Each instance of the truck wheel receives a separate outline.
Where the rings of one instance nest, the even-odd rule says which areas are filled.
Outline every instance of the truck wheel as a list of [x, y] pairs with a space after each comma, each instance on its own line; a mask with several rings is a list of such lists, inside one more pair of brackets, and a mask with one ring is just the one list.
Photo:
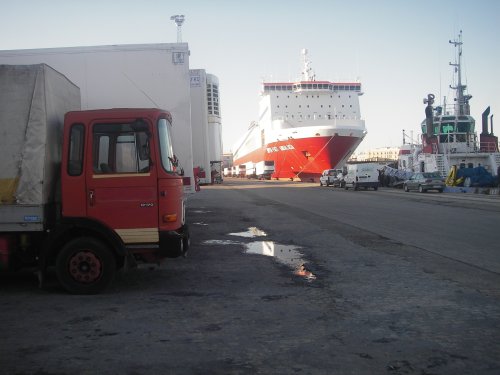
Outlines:
[[94, 294], [98, 293], [107, 287], [113, 279], [116, 272], [116, 260], [110, 250], [101, 241], [88, 237], [80, 237], [69, 242], [65, 245], [57, 256], [56, 265], [56, 269], [57, 277], [62, 286], [69, 292], [75, 294]]

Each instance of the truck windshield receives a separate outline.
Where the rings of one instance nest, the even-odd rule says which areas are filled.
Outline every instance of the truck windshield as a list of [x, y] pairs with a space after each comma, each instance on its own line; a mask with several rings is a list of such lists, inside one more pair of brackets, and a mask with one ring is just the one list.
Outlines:
[[171, 126], [170, 122], [166, 119], [163, 118], [158, 121], [158, 129], [160, 149], [162, 165], [164, 169], [168, 172], [174, 172], [175, 170], [173, 163], [174, 159], [174, 155], [173, 150], [171, 132]]

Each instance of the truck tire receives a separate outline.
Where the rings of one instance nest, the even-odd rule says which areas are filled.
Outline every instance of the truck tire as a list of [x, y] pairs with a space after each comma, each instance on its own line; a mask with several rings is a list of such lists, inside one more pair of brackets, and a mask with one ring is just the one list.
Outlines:
[[56, 261], [56, 271], [57, 277], [61, 285], [69, 292], [73, 294], [95, 294], [100, 292], [106, 288], [111, 282], [115, 275], [117, 266], [115, 257], [105, 244], [98, 240], [90, 237], [81, 237], [72, 240], [65, 245], [58, 254]]

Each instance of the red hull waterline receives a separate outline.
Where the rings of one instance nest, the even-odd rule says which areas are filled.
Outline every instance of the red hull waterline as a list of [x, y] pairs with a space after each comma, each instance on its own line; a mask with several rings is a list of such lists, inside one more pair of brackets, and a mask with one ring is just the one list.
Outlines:
[[361, 138], [350, 136], [342, 136], [336, 135], [332, 137], [316, 137], [297, 139], [292, 139], [267, 144], [266, 146], [255, 150], [233, 161], [233, 165], [239, 165], [251, 162], [255, 163], [266, 160], [270, 161], [274, 161], [274, 172], [271, 178], [282, 179], [299, 179], [303, 181], [308, 181], [317, 179], [321, 174], [323, 170], [337, 167], [339, 163], [343, 161], [352, 154]]

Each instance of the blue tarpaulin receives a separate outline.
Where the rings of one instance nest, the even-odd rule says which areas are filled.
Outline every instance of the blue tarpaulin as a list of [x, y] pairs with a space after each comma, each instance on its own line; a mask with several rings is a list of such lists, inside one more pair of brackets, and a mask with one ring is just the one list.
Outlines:
[[490, 187], [495, 185], [495, 179], [483, 166], [479, 166], [474, 168], [461, 168], [457, 170], [457, 179], [458, 179], [463, 177], [464, 181], [468, 178], [470, 179], [470, 187]]

